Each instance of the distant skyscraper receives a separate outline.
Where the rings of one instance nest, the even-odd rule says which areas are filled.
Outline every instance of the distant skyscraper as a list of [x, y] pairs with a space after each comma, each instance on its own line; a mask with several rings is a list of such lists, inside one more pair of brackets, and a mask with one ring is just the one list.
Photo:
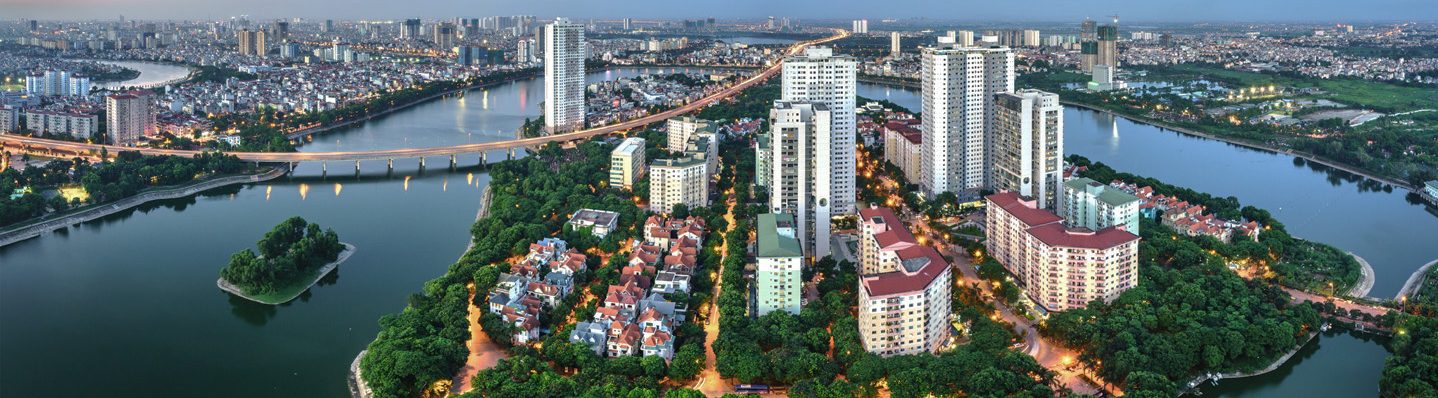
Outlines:
[[1012, 92], [1014, 85], [1014, 52], [1007, 47], [962, 47], [944, 48], [924, 48], [921, 55], [922, 128], [920, 185], [929, 198], [944, 192], [971, 193], [987, 186], [989, 161], [987, 151], [992, 131], [994, 113], [993, 104], [995, 94]]
[[406, 19], [401, 26], [400, 34], [401, 38], [410, 39], [417, 39], [420, 37], [421, 21], [420, 19]]
[[469, 66], [483, 65], [489, 62], [489, 50], [483, 47], [471, 46], [458, 46], [452, 48], [455, 56], [455, 63], [460, 65]]
[[852, 21], [852, 32], [856, 34], [864, 34], [868, 33], [868, 21], [865, 19], [861, 19]]
[[515, 60], [516, 63], [521, 64], [531, 63], [536, 61], [536, 45], [534, 39], [519, 39], [517, 45], [517, 50]]
[[251, 30], [245, 29], [237, 32], [237, 37], [239, 44], [239, 53], [245, 55], [252, 55], [262, 57], [266, 56], [268, 51], [266, 34], [264, 30]]
[[1023, 196], [1035, 198], [1038, 208], [1056, 209], [1062, 177], [1063, 155], [1063, 108], [1056, 94], [1035, 90], [1021, 90], [1013, 93], [998, 94], [995, 100], [995, 122], [992, 149], [994, 189], [1013, 191]]
[[38, 26], [38, 22], [35, 20], [30, 20], [28, 21], [29, 29], [31, 32], [35, 32], [39, 30]]
[[626, 18], [628, 17], [622, 19], [622, 29], [626, 31], [628, 31], [632, 29], [632, 18]]
[[67, 71], [48, 70], [41, 75], [31, 75], [26, 78], [26, 92], [31, 95], [46, 96], [79, 96], [88, 94], [91, 89], [91, 83], [88, 78], [73, 74]]
[[446, 22], [443, 22], [436, 25], [433, 29], [432, 36], [432, 40], [437, 47], [442, 48], [449, 48], [453, 46], [457, 36], [457, 30], [454, 24]]
[[586, 112], [584, 99], [585, 57], [586, 48], [584, 25], [571, 23], [567, 20], [560, 18], [545, 27], [545, 96], [544, 115], [548, 134], [567, 132], [582, 129], [585, 124]]
[[974, 32], [967, 30], [961, 30], [957, 32], [955, 44], [966, 47], [970, 47], [974, 45]]
[[274, 21], [270, 27], [270, 39], [276, 41], [282, 41], [288, 38], [289, 30], [289, 23], [284, 21]]
[[1040, 37], [1040, 31], [1031, 29], [1029, 30], [1024, 30], [1022, 33], [1022, 45], [1026, 47], [1038, 47], [1042, 44]]
[[330, 19], [326, 19], [324, 23], [322, 30], [325, 33], [329, 33], [333, 32], [334, 28], [334, 21]]
[[1098, 50], [1097, 37], [1097, 23], [1089, 18], [1085, 18], [1081, 25], [1080, 40], [1080, 70], [1084, 73], [1091, 73], [1096, 62]]
[[901, 37], [899, 32], [895, 31], [896, 32], [891, 32], [890, 39], [891, 43], [891, 56], [895, 58], [899, 57], [902, 52], [901, 41]]
[[1118, 62], [1117, 41], [1119, 36], [1117, 23], [1110, 25], [1102, 25], [1097, 28], [1097, 51], [1095, 65], [1107, 65], [1116, 69], [1119, 65]]

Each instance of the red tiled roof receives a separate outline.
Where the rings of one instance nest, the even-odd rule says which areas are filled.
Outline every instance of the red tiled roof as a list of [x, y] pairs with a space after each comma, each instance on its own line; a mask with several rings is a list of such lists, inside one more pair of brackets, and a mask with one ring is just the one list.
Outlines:
[[935, 249], [925, 246], [915, 246], [897, 251], [901, 261], [925, 258], [929, 261], [916, 272], [911, 274], [901, 270], [879, 274], [863, 276], [860, 284], [868, 291], [870, 298], [923, 290], [948, 269], [949, 265]]
[[1139, 237], [1123, 229], [1112, 227], [1095, 232], [1084, 228], [1069, 229], [1060, 224], [1055, 223], [1029, 228], [1027, 232], [1048, 245], [1055, 246], [1094, 249], [1107, 249], [1140, 239]]
[[1005, 191], [991, 195], [986, 198], [991, 204], [1009, 213], [1031, 227], [1046, 224], [1058, 222], [1063, 219], [1051, 212], [1026, 205], [1023, 200], [1018, 194], [1010, 191]]

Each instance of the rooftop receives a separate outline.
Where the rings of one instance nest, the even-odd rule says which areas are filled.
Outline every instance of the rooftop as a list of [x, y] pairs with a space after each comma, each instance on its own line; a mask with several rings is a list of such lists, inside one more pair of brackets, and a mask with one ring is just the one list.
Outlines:
[[1088, 178], [1080, 177], [1065, 181], [1065, 185], [1070, 189], [1087, 192], [1098, 200], [1112, 206], [1118, 206], [1138, 201], [1138, 197], [1118, 189], [1112, 189], [1107, 185]]
[[1051, 246], [1055, 246], [1090, 249], [1106, 249], [1121, 245], [1129, 242], [1139, 240], [1138, 236], [1118, 227], [1111, 227], [1096, 232], [1085, 228], [1066, 228], [1060, 224], [1054, 223], [1039, 226], [1028, 229], [1029, 233], [1041, 241]]
[[910, 292], [921, 291], [926, 288], [939, 276], [945, 274], [949, 265], [935, 249], [927, 246], [915, 246], [898, 251], [902, 269], [891, 272], [862, 276], [861, 284], [868, 292], [870, 297], [877, 297]]
[[992, 205], [1004, 210], [1022, 221], [1029, 226], [1041, 225], [1063, 221], [1055, 214], [1045, 210], [1036, 208], [1033, 201], [1021, 197], [1016, 193], [1009, 190], [991, 195], [986, 198]]
[[767, 213], [758, 215], [757, 242], [757, 257], [799, 257], [803, 255], [799, 242], [793, 235], [779, 232], [781, 225], [786, 229], [791, 229], [795, 221], [792, 215], [780, 213], [780, 214]]

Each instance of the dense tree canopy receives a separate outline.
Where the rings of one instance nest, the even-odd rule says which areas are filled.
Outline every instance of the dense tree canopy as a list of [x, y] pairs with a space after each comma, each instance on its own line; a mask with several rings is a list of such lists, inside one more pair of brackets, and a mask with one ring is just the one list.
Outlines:
[[1405, 316], [1395, 327], [1395, 336], [1388, 345], [1394, 354], [1386, 359], [1384, 368], [1380, 381], [1380, 391], [1382, 397], [1431, 397], [1438, 396], [1438, 319], [1415, 316]]
[[1288, 295], [1275, 286], [1260, 280], [1246, 281], [1227, 269], [1223, 261], [1190, 239], [1172, 239], [1172, 230], [1146, 220], [1140, 228], [1144, 238], [1140, 245], [1140, 278], [1138, 286], [1124, 292], [1112, 303], [1093, 302], [1086, 308], [1057, 313], [1047, 320], [1042, 332], [1082, 352], [1081, 361], [1096, 367], [1103, 379], [1124, 384], [1126, 390], [1167, 389], [1168, 384], [1154, 382], [1155, 376], [1180, 384], [1196, 374], [1212, 371], [1250, 370], [1264, 367], [1308, 337], [1321, 324], [1317, 310], [1309, 304], [1290, 304]]
[[322, 230], [318, 224], [309, 223], [301, 217], [291, 217], [275, 227], [258, 241], [259, 255], [248, 249], [235, 253], [228, 264], [220, 272], [221, 277], [251, 294], [271, 293], [312, 276], [317, 269], [335, 260], [344, 249], [333, 230]]
[[[28, 167], [23, 172], [10, 169], [0, 170], [0, 227], [44, 215], [48, 204], [53, 210], [63, 210], [73, 205], [107, 203], [134, 195], [146, 188], [186, 183], [209, 174], [224, 174], [240, 172], [246, 165], [235, 157], [214, 153], [203, 153], [192, 158], [169, 156], [143, 156], [136, 152], [121, 152], [114, 160], [97, 163], [91, 163], [83, 159], [55, 160], [39, 167]], [[48, 202], [41, 196], [44, 189], [62, 186], [80, 186], [89, 194], [88, 201], [60, 204], [52, 200]], [[18, 189], [29, 187], [28, 192], [13, 199], [9, 196]]]

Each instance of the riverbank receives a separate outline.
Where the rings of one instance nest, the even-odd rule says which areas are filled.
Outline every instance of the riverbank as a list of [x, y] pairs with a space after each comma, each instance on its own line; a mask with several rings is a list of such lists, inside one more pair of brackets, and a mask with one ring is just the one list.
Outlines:
[[1292, 156], [1370, 179], [1410, 190], [1415, 189], [1409, 183], [1387, 177], [1383, 177], [1346, 165], [1319, 157], [1305, 152], [1275, 147], [1270, 145], [1259, 143], [1207, 133], [1188, 128], [1175, 126], [1167, 122], [1157, 120], [1144, 116], [1123, 114], [1099, 107], [1061, 98], [1060, 103], [1067, 106], [1073, 106], [1124, 118], [1187, 135], [1219, 141], [1248, 148], [1284, 154]]
[[234, 295], [260, 304], [275, 305], [283, 304], [293, 300], [314, 286], [320, 280], [331, 272], [350, 257], [357, 248], [353, 245], [348, 243], [340, 242], [345, 248], [334, 261], [326, 264], [316, 271], [312, 279], [308, 283], [291, 285], [283, 291], [261, 296], [253, 296], [245, 293], [242, 288], [234, 285], [223, 278], [218, 278], [216, 283], [219, 288]]
[[[189, 81], [195, 76], [199, 69], [183, 63], [173, 62], [167, 62], [144, 60], [110, 60], [90, 59], [90, 61], [119, 67], [131, 70], [135, 70], [138, 73], [133, 78], [122, 80], [106, 82], [96, 85], [100, 87], [111, 90], [117, 90], [121, 88], [130, 88], [147, 89], [181, 83]], [[160, 81], [141, 84], [125, 84], [144, 77], [144, 70], [132, 69], [132, 65], [126, 65], [125, 63], [143, 63], [181, 67], [185, 68], [187, 71], [185, 75], [181, 77], [176, 77]]]
[[474, 89], [486, 88], [522, 80], [533, 79], [541, 75], [537, 72], [533, 72], [510, 77], [499, 81], [473, 84], [441, 92], [403, 104], [394, 106], [378, 112], [367, 114], [358, 118], [326, 126], [320, 126], [309, 128], [286, 134], [286, 138], [294, 140], [317, 134], [367, 121], [376, 117], [386, 115], [450, 95]]
[[1346, 295], [1357, 298], [1366, 298], [1373, 286], [1375, 281], [1375, 272], [1372, 266], [1363, 258], [1352, 252], [1347, 252], [1361, 265], [1362, 276], [1360, 280], [1348, 291]]
[[[475, 292], [471, 283], [470, 290], [470, 303], [471, 310], [469, 316], [471, 339], [465, 346], [471, 351], [465, 366], [456, 377], [456, 381], [461, 381], [466, 389], [470, 380], [476, 371], [494, 366], [498, 360], [507, 357], [507, 353], [501, 349], [485, 334], [479, 324], [479, 314], [472, 311], [475, 307], [472, 303]], [[352, 398], [373, 398], [373, 393], [363, 376], [360, 364], [367, 353], [367, 349], [361, 351], [354, 359], [351, 364], [347, 379]], [[492, 196], [492, 186], [486, 185], [481, 197], [480, 206], [477, 211], [475, 221], [488, 216], [490, 203]], [[492, 358], [481, 353], [477, 355], [477, 349], [486, 348], [488, 345], [497, 350], [499, 358]], [[465, 251], [460, 258], [474, 247], [474, 239], [471, 235], [470, 241]], [[457, 382], [451, 385], [458, 389], [462, 385]], [[484, 337], [482, 341], [475, 340], [480, 336]], [[487, 366], [479, 366], [487, 363]]]
[[1280, 357], [1266, 367], [1258, 370], [1247, 372], [1238, 372], [1220, 373], [1204, 375], [1197, 377], [1185, 385], [1185, 389], [1189, 390], [1209, 381], [1215, 382], [1226, 379], [1230, 379], [1243, 378], [1257, 376], [1269, 373], [1277, 369], [1286, 363], [1303, 348], [1316, 339], [1320, 332], [1315, 330], [1303, 343], [1297, 345], [1291, 350]]
[[1438, 258], [1421, 267], [1409, 277], [1394, 299], [1400, 301], [1412, 296], [1423, 283], [1426, 277], [1428, 270], [1438, 263]]
[[83, 223], [123, 211], [153, 201], [181, 198], [212, 189], [235, 184], [257, 183], [274, 179], [287, 173], [284, 169], [272, 168], [265, 173], [222, 177], [196, 182], [183, 186], [159, 189], [145, 192], [107, 204], [102, 204], [75, 210], [62, 215], [47, 216], [30, 223], [0, 232], [0, 247], [23, 241], [60, 228]]

